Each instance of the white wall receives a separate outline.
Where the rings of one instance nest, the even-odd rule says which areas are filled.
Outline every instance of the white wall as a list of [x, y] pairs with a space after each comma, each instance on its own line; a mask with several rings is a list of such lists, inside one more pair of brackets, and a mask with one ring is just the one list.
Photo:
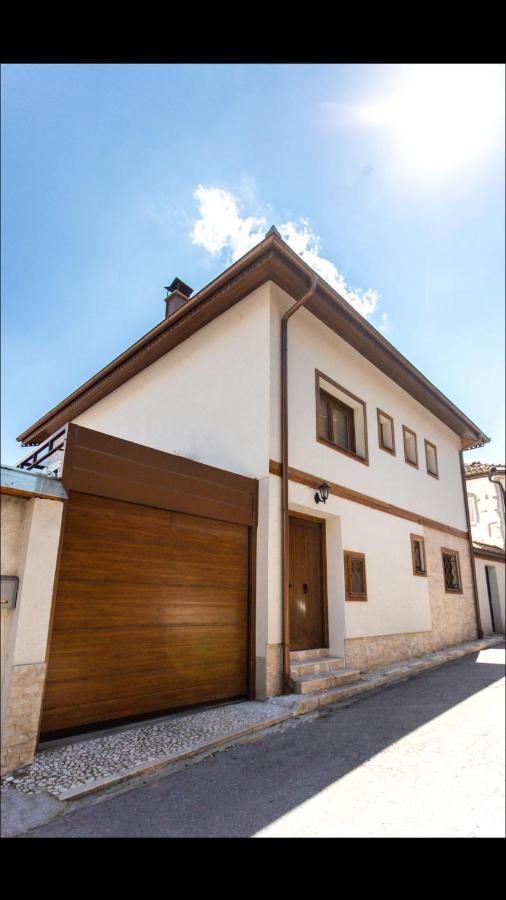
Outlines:
[[269, 285], [264, 285], [239, 303], [101, 400], [74, 420], [77, 424], [125, 439], [251, 477], [268, 476], [269, 330]]
[[[289, 462], [291, 466], [458, 528], [466, 530], [466, 520], [459, 459], [460, 439], [449, 428], [306, 310], [300, 309], [289, 322]], [[316, 441], [315, 369], [319, 370], [367, 403], [369, 467]], [[271, 416], [270, 457], [280, 461], [279, 367], [280, 317], [293, 301], [285, 292], [273, 285], [271, 317]], [[378, 447], [377, 407], [394, 417], [396, 456], [392, 456]], [[419, 468], [415, 469], [404, 462], [402, 427], [403, 423], [417, 433]], [[424, 437], [435, 444], [438, 452], [439, 480], [426, 473]]]
[[475, 496], [478, 515], [478, 521], [472, 525], [472, 534], [475, 541], [495, 546], [504, 547], [505, 543], [505, 527], [501, 489], [499, 485], [491, 483], [486, 476], [478, 478], [471, 478], [466, 481], [467, 494]]

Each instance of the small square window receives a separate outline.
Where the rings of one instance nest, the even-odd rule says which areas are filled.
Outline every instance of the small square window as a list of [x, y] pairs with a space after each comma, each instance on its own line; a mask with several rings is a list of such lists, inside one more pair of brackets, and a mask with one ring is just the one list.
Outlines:
[[443, 548], [442, 552], [443, 570], [445, 586], [445, 591], [452, 593], [463, 593], [462, 588], [459, 557], [458, 552]]
[[438, 478], [438, 470], [437, 449], [435, 445], [425, 439], [424, 443], [425, 445], [426, 465], [427, 473], [433, 477]]
[[424, 538], [418, 535], [411, 534], [411, 548], [412, 556], [413, 574], [419, 576], [426, 576], [427, 574], [425, 550]]
[[393, 418], [379, 409], [377, 409], [378, 429], [378, 439], [380, 448], [394, 455], [395, 455], [395, 444], [394, 423]]
[[404, 450], [405, 462], [414, 467], [418, 468], [417, 436], [415, 432], [403, 425]]
[[367, 601], [366, 573], [365, 568], [365, 555], [361, 553], [348, 551], [344, 551], [345, 581], [345, 596], [347, 601]]

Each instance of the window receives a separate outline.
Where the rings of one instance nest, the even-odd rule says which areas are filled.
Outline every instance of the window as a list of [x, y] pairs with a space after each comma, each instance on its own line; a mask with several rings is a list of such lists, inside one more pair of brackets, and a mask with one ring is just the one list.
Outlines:
[[367, 601], [366, 573], [365, 568], [365, 555], [357, 552], [345, 551], [344, 554], [345, 579], [345, 596], [347, 601]]
[[426, 576], [427, 574], [425, 551], [424, 538], [418, 535], [412, 534], [410, 535], [411, 541], [411, 547], [413, 571], [413, 575], [420, 576]]
[[426, 465], [427, 473], [433, 477], [438, 478], [437, 447], [426, 439], [424, 441], [425, 447]]
[[470, 524], [474, 525], [478, 524], [479, 520], [479, 516], [477, 500], [477, 495], [471, 493], [467, 495], [470, 517]]
[[377, 410], [378, 430], [378, 439], [380, 448], [394, 455], [395, 455], [395, 446], [394, 423], [393, 418], [378, 408]]
[[322, 373], [316, 370], [316, 441], [368, 465], [366, 405], [363, 401]]
[[405, 462], [414, 467], [418, 468], [417, 436], [415, 432], [403, 425], [404, 452]]
[[452, 593], [462, 593], [461, 577], [460, 570], [459, 555], [457, 551], [442, 548], [442, 552], [443, 570], [445, 586], [445, 591]]
[[355, 453], [355, 435], [353, 410], [336, 398], [321, 390], [320, 395], [320, 437], [333, 443], [342, 449]]

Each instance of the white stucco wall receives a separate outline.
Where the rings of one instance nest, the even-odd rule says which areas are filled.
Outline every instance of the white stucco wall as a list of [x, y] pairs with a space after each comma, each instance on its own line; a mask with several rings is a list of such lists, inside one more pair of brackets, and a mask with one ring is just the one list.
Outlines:
[[505, 543], [505, 525], [500, 485], [491, 483], [486, 476], [468, 479], [466, 485], [468, 497], [473, 495], [476, 499], [476, 505], [478, 520], [472, 526], [472, 534], [475, 541], [495, 546], [504, 547]]
[[[289, 461], [291, 466], [463, 530], [467, 528], [459, 458], [460, 442], [458, 436], [406, 392], [306, 310], [300, 309], [289, 322]], [[369, 467], [316, 441], [315, 375], [316, 368], [365, 402], [367, 407]], [[270, 456], [277, 460], [281, 459], [279, 397], [280, 317], [293, 300], [283, 291], [273, 285], [271, 316], [271, 406]], [[394, 418], [396, 456], [392, 456], [378, 447], [377, 407]], [[417, 432], [419, 469], [415, 469], [404, 461], [402, 424]], [[437, 446], [439, 479], [433, 478], [426, 473], [424, 437]]]
[[264, 285], [75, 419], [77, 424], [151, 447], [251, 477], [268, 476], [269, 443], [269, 329], [270, 325], [269, 286]]

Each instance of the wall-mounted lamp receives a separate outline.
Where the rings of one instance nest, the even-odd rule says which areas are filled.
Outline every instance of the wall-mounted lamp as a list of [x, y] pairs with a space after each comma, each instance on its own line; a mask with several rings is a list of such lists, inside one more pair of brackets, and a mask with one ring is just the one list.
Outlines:
[[315, 502], [318, 503], [322, 502], [325, 503], [328, 498], [329, 494], [329, 488], [326, 483], [322, 483], [319, 487], [318, 491], [315, 494]]

